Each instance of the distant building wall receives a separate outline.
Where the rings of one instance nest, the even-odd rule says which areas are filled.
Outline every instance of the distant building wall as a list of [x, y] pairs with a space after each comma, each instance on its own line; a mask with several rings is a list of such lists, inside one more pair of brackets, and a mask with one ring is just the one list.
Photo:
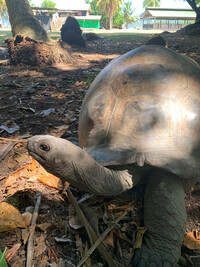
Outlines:
[[80, 21], [77, 17], [77, 20], [79, 24], [80, 27], [83, 28], [92, 28], [99, 29], [100, 27], [100, 21], [98, 20], [87, 20], [81, 19]]
[[81, 9], [77, 10], [71, 9], [67, 10], [63, 10], [55, 8], [50, 8], [32, 7], [33, 12], [36, 17], [40, 22], [42, 26], [45, 30], [60, 31], [60, 30], [62, 26], [65, 22], [68, 16], [74, 16], [77, 20], [81, 28], [92, 28], [99, 29], [100, 27], [100, 22], [101, 16], [94, 15], [90, 15], [89, 3], [83, 6], [86, 8], [87, 6], [87, 9]]
[[39, 15], [35, 16], [39, 21], [41, 25], [45, 31], [50, 31], [51, 29], [51, 15], [48, 16], [44, 15]]
[[147, 7], [144, 12], [140, 17], [143, 21], [143, 29], [153, 29], [168, 30], [172, 30], [174, 31], [184, 27], [187, 25], [195, 22], [196, 14], [192, 9], [175, 8], [171, 8]]
[[144, 21], [143, 25], [143, 29], [146, 30], [152, 29], [163, 30], [168, 30], [175, 31], [184, 27], [191, 23], [194, 23], [194, 21], [181, 22], [181, 23], [177, 21], [174, 21], [170, 23], [171, 22], [166, 22], [166, 23], [163, 21], [159, 22], [161, 23], [156, 23], [145, 21]]
[[66, 16], [64, 17], [59, 17], [58, 14], [53, 14], [51, 23], [51, 27], [52, 31], [60, 31], [60, 30], [62, 26], [65, 22], [67, 17]]

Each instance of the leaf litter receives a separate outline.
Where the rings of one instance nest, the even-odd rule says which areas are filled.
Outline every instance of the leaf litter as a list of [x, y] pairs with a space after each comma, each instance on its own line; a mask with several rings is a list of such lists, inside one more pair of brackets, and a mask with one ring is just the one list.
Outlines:
[[[84, 194], [66, 184], [64, 189], [58, 178], [45, 172], [43, 168], [26, 153], [25, 142], [16, 141], [24, 136], [29, 136], [37, 134], [52, 134], [59, 137], [76, 139], [78, 135], [78, 118], [83, 98], [92, 81], [111, 59], [145, 43], [142, 38], [133, 42], [112, 42], [106, 39], [99, 39], [98, 41], [88, 42], [86, 48], [72, 48], [73, 54], [77, 59], [78, 64], [60, 65], [48, 68], [39, 69], [35, 68], [12, 67], [5, 62], [5, 58], [0, 59], [1, 88], [0, 93], [0, 123], [1, 137], [6, 139], [0, 139], [0, 174], [0, 196], [1, 204], [11, 205], [15, 212], [9, 217], [10, 223], [13, 219], [13, 214], [18, 214], [27, 228], [17, 228], [0, 233], [1, 244], [0, 248], [2, 252], [7, 247], [8, 255], [6, 259], [11, 266], [25, 266], [27, 259], [27, 243], [34, 228], [34, 240], [32, 261], [35, 266], [90, 266], [94, 267], [101, 266], [125, 266], [129, 264], [134, 249], [141, 246], [143, 234], [147, 230], [141, 227], [142, 223], [143, 205], [140, 189], [134, 201], [119, 198], [109, 199]], [[186, 199], [188, 218], [187, 232], [182, 249], [182, 259], [178, 266], [200, 266], [199, 256], [200, 210], [200, 197], [199, 184], [186, 195]], [[190, 56], [200, 63], [199, 39], [190, 37], [165, 33], [164, 37], [167, 41], [168, 47], [181, 53]], [[38, 211], [37, 220], [34, 225], [30, 224], [32, 220], [33, 210], [37, 202], [38, 193], [42, 196]], [[13, 225], [21, 226], [16, 216]]]

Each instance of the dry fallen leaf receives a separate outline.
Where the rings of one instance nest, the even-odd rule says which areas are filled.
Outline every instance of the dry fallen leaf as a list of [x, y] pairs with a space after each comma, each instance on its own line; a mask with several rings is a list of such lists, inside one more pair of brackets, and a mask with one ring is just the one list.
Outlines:
[[41, 223], [43, 224], [38, 224], [37, 227], [38, 227], [43, 231], [45, 232], [48, 228], [52, 226], [52, 223]]
[[14, 159], [20, 164], [21, 164], [27, 161], [29, 157], [29, 155], [24, 153], [23, 154], [17, 155]]
[[5, 202], [1, 202], [0, 205], [0, 232], [9, 231], [7, 230], [13, 229], [18, 227], [25, 228], [26, 228], [26, 225], [24, 221], [23, 220], [21, 213], [13, 206]]
[[24, 244], [26, 244], [28, 240], [30, 234], [29, 229], [22, 229], [22, 239]]
[[9, 169], [13, 169], [15, 166], [13, 162], [9, 161], [7, 162], [7, 166]]
[[192, 231], [194, 232], [187, 233], [187, 234], [184, 238], [183, 244], [188, 248], [192, 250], [200, 250], [200, 232], [196, 231]]
[[76, 247], [79, 252], [80, 252], [81, 256], [83, 256], [83, 244], [81, 239], [78, 233], [75, 235], [76, 241]]
[[24, 212], [22, 215], [22, 217], [26, 225], [29, 226], [31, 223], [32, 218], [32, 214], [29, 212]]
[[14, 142], [8, 142], [8, 143], [1, 146], [0, 149], [0, 160], [1, 162], [12, 149], [14, 145]]
[[104, 242], [105, 244], [114, 248], [114, 242], [113, 233], [113, 229], [109, 234], [104, 240]]
[[34, 252], [34, 257], [37, 257], [43, 254], [47, 248], [46, 244], [45, 243], [45, 238], [43, 234], [40, 235], [40, 236], [36, 238], [36, 242], [37, 246], [36, 244]]
[[59, 188], [59, 183], [60, 179], [57, 177], [53, 175], [46, 172], [47, 173], [44, 173], [38, 177], [38, 180], [46, 185], [51, 186], [49, 187], [53, 187], [57, 189]]
[[10, 261], [15, 254], [21, 246], [21, 243], [17, 243], [19, 244], [15, 244], [12, 248], [6, 250], [6, 252], [5, 257], [7, 261]]
[[11, 186], [16, 182], [18, 178], [22, 176], [25, 177], [29, 178], [30, 177], [34, 174], [31, 173], [36, 170], [36, 166], [37, 162], [34, 160], [33, 159], [31, 163], [28, 163], [18, 169], [11, 174], [7, 177], [4, 183], [4, 186], [7, 187]]
[[134, 244], [134, 249], [139, 248], [141, 248], [143, 240], [143, 236], [147, 229], [144, 227], [138, 227], [137, 230], [137, 232]]
[[69, 219], [69, 223], [70, 227], [71, 227], [76, 230], [81, 228], [82, 227], [83, 227], [80, 223], [77, 216], [71, 216]]
[[31, 163], [27, 165], [27, 169], [31, 171], [35, 171], [36, 168], [38, 164], [36, 160], [32, 159], [32, 163]]
[[10, 175], [5, 179], [4, 184], [5, 187], [12, 186], [16, 181], [19, 176], [18, 173], [14, 173]]

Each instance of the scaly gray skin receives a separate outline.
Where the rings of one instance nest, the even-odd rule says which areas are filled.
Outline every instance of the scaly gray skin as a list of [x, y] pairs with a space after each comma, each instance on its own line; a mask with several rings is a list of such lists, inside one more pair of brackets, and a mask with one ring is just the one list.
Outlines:
[[135, 166], [134, 164], [122, 167], [115, 170], [104, 167], [95, 161], [82, 149], [65, 140], [46, 135], [36, 136], [29, 139], [27, 147], [30, 155], [34, 157], [47, 171], [59, 177], [62, 181], [66, 181], [79, 189], [96, 195], [111, 196], [116, 196], [131, 189], [140, 180], [142, 176], [148, 172], [149, 180], [146, 188], [144, 208], [144, 223], [148, 230], [147, 231], [144, 238], [144, 243], [141, 249], [137, 250], [134, 255], [132, 265], [134, 267], [175, 267], [180, 257], [181, 247], [185, 231], [186, 223], [186, 215], [184, 199], [184, 189], [180, 178], [173, 174], [154, 168], [148, 168]]

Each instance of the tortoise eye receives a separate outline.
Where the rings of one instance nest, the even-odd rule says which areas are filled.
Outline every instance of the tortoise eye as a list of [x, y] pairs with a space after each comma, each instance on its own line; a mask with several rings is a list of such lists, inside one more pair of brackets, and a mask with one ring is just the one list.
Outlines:
[[44, 144], [40, 144], [39, 148], [44, 151], [49, 151], [50, 149], [50, 147], [48, 145]]

